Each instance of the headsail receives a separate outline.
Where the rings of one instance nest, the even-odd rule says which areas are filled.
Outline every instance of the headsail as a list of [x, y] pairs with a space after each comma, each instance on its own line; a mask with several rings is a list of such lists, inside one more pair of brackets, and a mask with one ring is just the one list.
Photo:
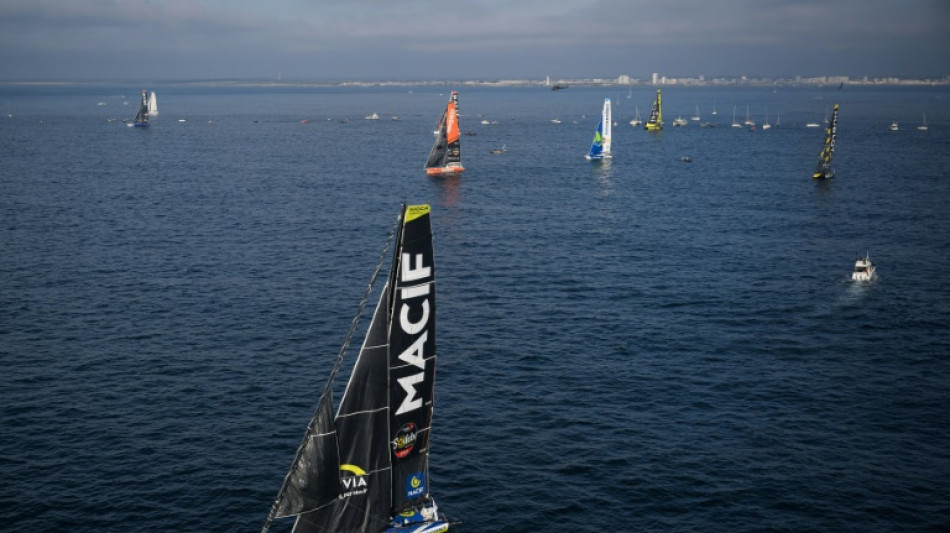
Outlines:
[[825, 132], [825, 139], [818, 163], [813, 174], [813, 179], [822, 179], [833, 178], [835, 174], [832, 164], [832, 159], [835, 147], [838, 113], [839, 105], [835, 103], [831, 117]]
[[[333, 377], [341, 363], [349, 338], [349, 334], [306, 433], [265, 526], [267, 531], [272, 518], [297, 515], [294, 533], [382, 531], [396, 523], [398, 512], [429, 505], [428, 450], [435, 372], [435, 278], [429, 205], [405, 206], [397, 223], [396, 240], [389, 280], [382, 292], [335, 418], [330, 416]], [[438, 519], [431, 504], [428, 518], [419, 518], [418, 523], [446, 531], [448, 524]], [[372, 279], [382, 266], [382, 256]], [[395, 531], [413, 531], [399, 526]], [[361, 307], [369, 295], [371, 282]]]
[[458, 114], [458, 91], [453, 91], [446, 107], [440, 119], [434, 143], [430, 152], [425, 166], [427, 174], [459, 173], [465, 170], [461, 163], [460, 152], [460, 138]]
[[588, 153], [585, 157], [589, 160], [600, 160], [612, 157], [611, 152], [611, 134], [612, 130], [611, 103], [609, 98], [604, 100], [601, 117], [597, 127]]
[[657, 131], [662, 129], [662, 117], [661, 94], [660, 90], [658, 88], [656, 99], [652, 107], [650, 116], [644, 128], [649, 131]]
[[149, 95], [148, 106], [149, 116], [158, 116], [157, 98], [156, 94], [153, 90]]

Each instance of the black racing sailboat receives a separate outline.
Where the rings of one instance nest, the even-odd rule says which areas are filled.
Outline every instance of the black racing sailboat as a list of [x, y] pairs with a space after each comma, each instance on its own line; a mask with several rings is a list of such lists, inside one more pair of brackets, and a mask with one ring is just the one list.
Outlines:
[[827, 179], [835, 177], [835, 173], [832, 162], [835, 146], [839, 104], [834, 104], [833, 111], [826, 132], [825, 140], [820, 154], [818, 163], [813, 174], [813, 179]]
[[143, 89], [141, 95], [141, 100], [139, 109], [133, 121], [132, 126], [137, 127], [149, 127], [149, 114], [148, 95], [147, 91]]
[[452, 91], [451, 96], [439, 121], [435, 140], [427, 159], [425, 167], [427, 175], [458, 174], [465, 170], [461, 163], [460, 150], [460, 136], [458, 110], [458, 91]]
[[[429, 205], [404, 206], [394, 229], [396, 240], [389, 278], [382, 292], [335, 417], [332, 412], [333, 378], [340, 367], [356, 322], [355, 318], [305, 434], [262, 531], [267, 532], [274, 518], [296, 516], [293, 533], [340, 532], [433, 533], [448, 531], [449, 525], [430, 495], [428, 464], [436, 360], [435, 327], [435, 275]], [[362, 311], [389, 247], [387, 243], [360, 306]]]

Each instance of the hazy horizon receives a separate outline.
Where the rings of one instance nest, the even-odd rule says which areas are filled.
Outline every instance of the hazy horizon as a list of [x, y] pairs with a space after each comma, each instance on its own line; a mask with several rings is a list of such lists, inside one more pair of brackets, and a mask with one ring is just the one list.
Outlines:
[[808, 77], [819, 76], [941, 78], [950, 73], [950, 3], [937, 0], [788, 0], [679, 0], [663, 2], [642, 0], [524, 0], [514, 4], [500, 0], [473, 0], [459, 4], [429, 0], [275, 0], [265, 3], [242, 0], [5, 0], [0, 3], [0, 80], [64, 80], [139, 79], [143, 80], [230, 79], [341, 80], [541, 79], [612, 78], [625, 74], [643, 80], [655, 72], [671, 77]]

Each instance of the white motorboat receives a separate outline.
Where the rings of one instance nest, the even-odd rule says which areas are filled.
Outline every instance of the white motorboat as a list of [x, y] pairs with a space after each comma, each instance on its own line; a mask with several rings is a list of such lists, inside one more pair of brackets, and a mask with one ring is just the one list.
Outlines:
[[876, 265], [869, 259], [869, 255], [866, 254], [865, 258], [857, 257], [851, 279], [854, 281], [870, 281], [876, 276]]

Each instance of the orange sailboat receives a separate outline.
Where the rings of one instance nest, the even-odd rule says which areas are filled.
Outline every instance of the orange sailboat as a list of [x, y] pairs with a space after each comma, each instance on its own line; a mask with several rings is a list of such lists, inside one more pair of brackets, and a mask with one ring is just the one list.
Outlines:
[[425, 167], [427, 175], [458, 174], [465, 170], [461, 163], [460, 154], [460, 139], [458, 115], [458, 91], [453, 91], [443, 114], [440, 119], [434, 144], [430, 152]]

